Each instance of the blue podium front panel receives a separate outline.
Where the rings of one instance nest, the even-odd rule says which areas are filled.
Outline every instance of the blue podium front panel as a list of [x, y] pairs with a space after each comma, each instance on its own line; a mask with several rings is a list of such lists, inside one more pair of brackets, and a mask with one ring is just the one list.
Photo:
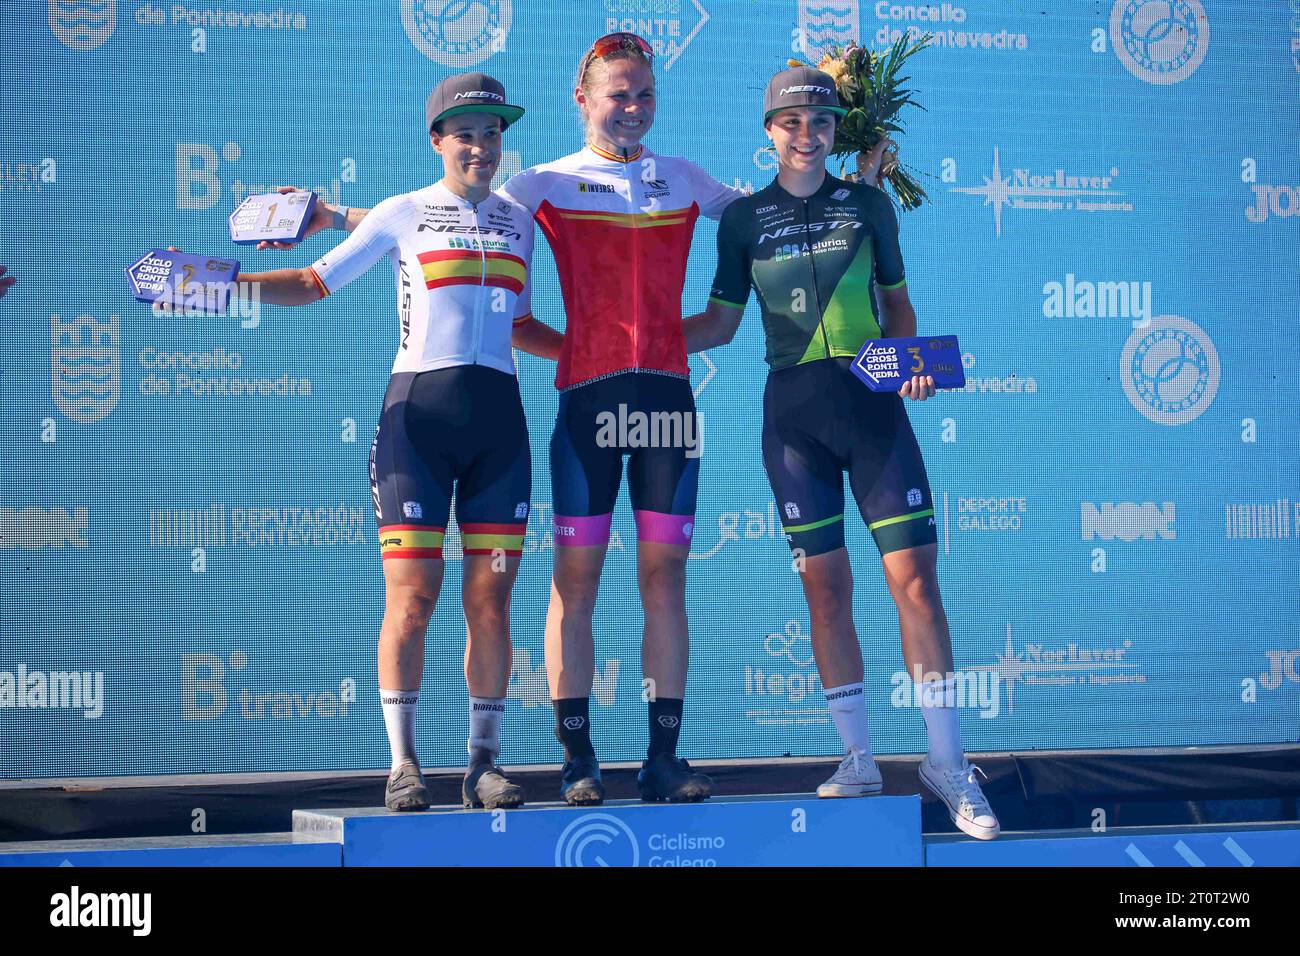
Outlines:
[[448, 806], [421, 813], [392, 813], [378, 808], [294, 811], [294, 832], [332, 838], [343, 845], [343, 866], [429, 865], [447, 866], [921, 866], [920, 802], [916, 796], [831, 800], [783, 796], [720, 797], [698, 804], [645, 804], [638, 801], [612, 801], [596, 808], [572, 808], [557, 804], [544, 804], [508, 811], [470, 811]]
[[270, 834], [21, 842], [0, 844], [0, 866], [73, 867], [193, 867], [207, 866], [264, 867], [340, 867], [341, 849], [336, 842], [321, 839], [308, 834], [274, 833]]
[[1300, 866], [1300, 825], [1292, 823], [1218, 827], [1168, 827], [1113, 829], [1102, 833], [1075, 830], [1003, 835], [999, 840], [985, 842], [957, 837], [928, 838], [925, 842], [926, 866], [995, 866], [1136, 867], [1197, 867]]

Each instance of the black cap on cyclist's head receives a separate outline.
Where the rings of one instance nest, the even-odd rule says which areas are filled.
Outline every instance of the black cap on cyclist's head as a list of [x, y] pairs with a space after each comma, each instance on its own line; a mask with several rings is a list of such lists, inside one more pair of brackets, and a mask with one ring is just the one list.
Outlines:
[[434, 88], [426, 100], [426, 133], [438, 121], [463, 113], [483, 112], [501, 116], [504, 129], [520, 118], [526, 112], [521, 107], [510, 105], [506, 102], [505, 88], [499, 81], [481, 72], [456, 74], [445, 79]]
[[784, 109], [809, 106], [826, 109], [842, 118], [848, 111], [840, 105], [834, 81], [828, 74], [810, 67], [799, 66], [784, 70], [774, 76], [769, 83], [764, 97], [764, 122], [770, 119], [774, 113]]

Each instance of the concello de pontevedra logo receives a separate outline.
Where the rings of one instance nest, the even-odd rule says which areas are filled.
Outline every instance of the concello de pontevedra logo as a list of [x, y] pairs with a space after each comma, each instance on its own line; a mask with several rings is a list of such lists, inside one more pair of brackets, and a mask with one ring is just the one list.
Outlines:
[[118, 315], [110, 315], [108, 322], [101, 322], [89, 315], [81, 315], [66, 323], [56, 314], [51, 314], [51, 393], [55, 406], [70, 420], [84, 425], [102, 420], [114, 409], [120, 397], [120, 324]]
[[93, 50], [103, 45], [113, 33], [116, 25], [116, 0], [48, 0], [48, 22], [53, 35], [67, 47], [82, 52]]

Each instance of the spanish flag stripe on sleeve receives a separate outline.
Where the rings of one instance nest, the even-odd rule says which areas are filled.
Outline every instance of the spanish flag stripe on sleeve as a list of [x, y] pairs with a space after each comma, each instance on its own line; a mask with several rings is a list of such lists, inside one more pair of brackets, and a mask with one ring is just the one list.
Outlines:
[[308, 267], [308, 271], [317, 286], [321, 292], [322, 298], [330, 295], [330, 291], [325, 284], [319, 275], [313, 267]]

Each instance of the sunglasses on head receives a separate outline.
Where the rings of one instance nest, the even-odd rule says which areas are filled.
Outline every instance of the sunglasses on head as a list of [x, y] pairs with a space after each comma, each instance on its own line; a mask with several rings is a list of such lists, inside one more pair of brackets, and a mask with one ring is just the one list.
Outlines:
[[588, 68], [593, 59], [603, 58], [621, 49], [636, 49], [645, 55], [648, 60], [653, 60], [654, 54], [652, 46], [643, 38], [635, 34], [626, 32], [615, 32], [601, 37], [594, 42], [583, 62], [579, 78], [579, 84], [584, 79]]

